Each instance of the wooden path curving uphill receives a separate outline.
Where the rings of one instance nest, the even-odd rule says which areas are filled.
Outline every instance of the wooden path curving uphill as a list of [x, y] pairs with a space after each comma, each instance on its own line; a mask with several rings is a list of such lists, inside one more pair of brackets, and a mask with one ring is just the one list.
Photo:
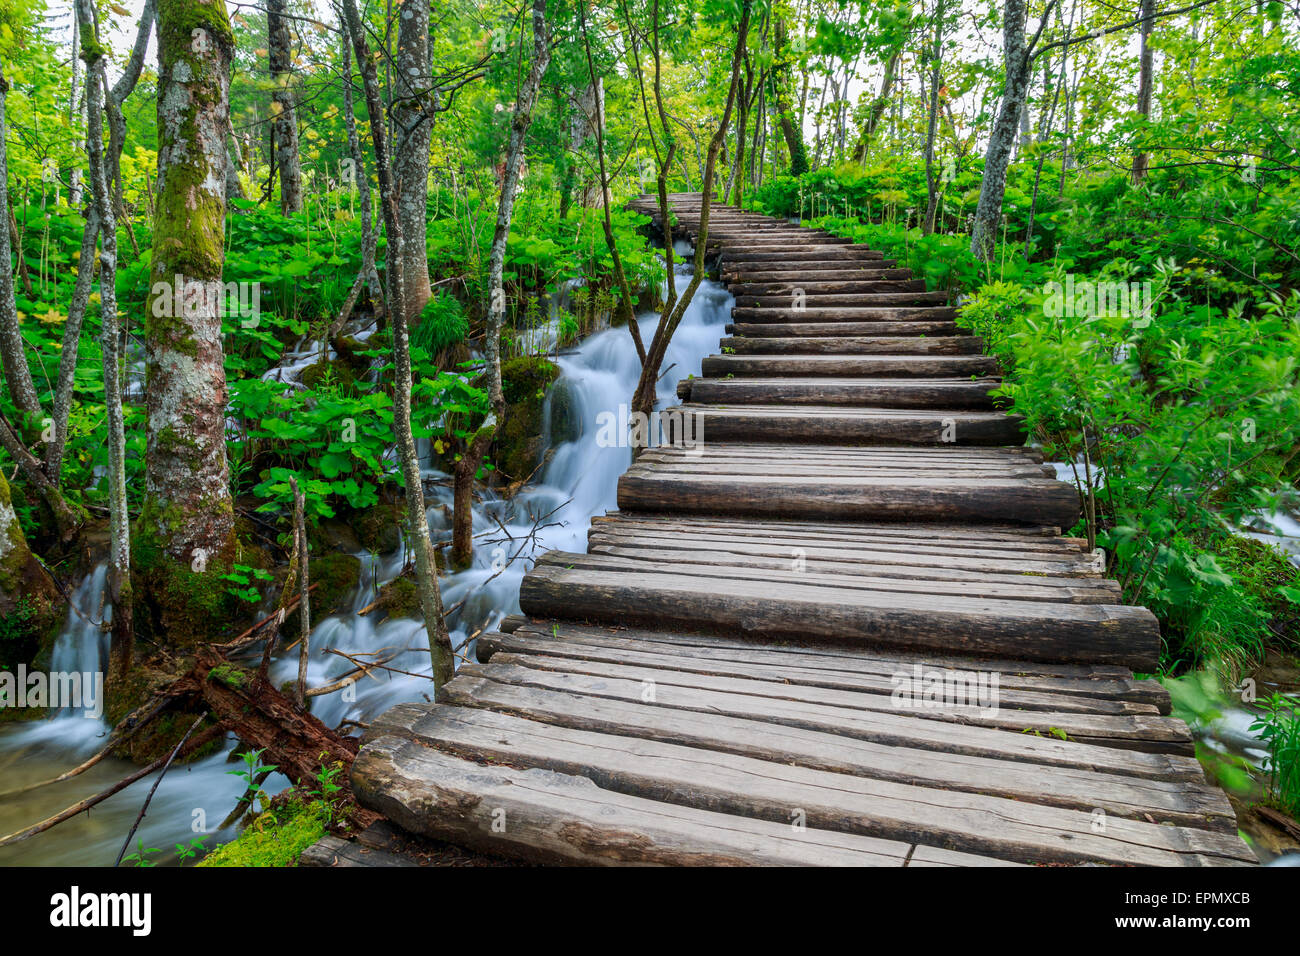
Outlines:
[[[619, 481], [619, 512], [593, 521], [586, 554], [551, 552], [523, 579], [523, 616], [478, 640], [479, 663], [466, 665], [433, 704], [401, 704], [372, 723], [351, 774], [360, 801], [409, 831], [498, 855], [540, 862], [618, 864], [785, 864], [915, 866], [1048, 864], [1223, 865], [1253, 863], [1225, 795], [1204, 778], [1189, 733], [1158, 682], [1133, 676], [1156, 668], [1161, 637], [1149, 611], [1127, 605], [1079, 540], [1060, 535], [1079, 518], [1078, 496], [1024, 442], [1018, 421], [994, 405], [997, 365], [955, 323], [951, 304], [880, 253], [813, 229], [715, 204], [706, 249], [736, 299], [729, 338], [679, 390], [682, 421], [703, 425], [701, 444], [647, 450]], [[699, 195], [675, 195], [676, 235], [696, 239]], [[652, 200], [632, 204], [657, 218]]]

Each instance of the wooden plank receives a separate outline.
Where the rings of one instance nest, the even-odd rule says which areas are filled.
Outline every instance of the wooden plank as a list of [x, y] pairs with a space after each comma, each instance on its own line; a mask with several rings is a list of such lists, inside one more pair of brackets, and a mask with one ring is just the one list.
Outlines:
[[714, 355], [702, 359], [702, 374], [706, 377], [723, 378], [728, 375], [752, 377], [769, 376], [795, 377], [822, 376], [929, 377], [961, 377], [994, 375], [999, 371], [996, 359], [983, 355], [936, 356], [926, 355], [847, 355], [788, 354], [779, 356]]
[[1098, 578], [1087, 582], [1045, 578], [1030, 582], [1007, 575], [973, 575], [957, 578], [937, 574], [921, 578], [875, 575], [868, 565], [800, 560], [797, 570], [789, 558], [748, 560], [718, 552], [654, 550], [637, 547], [604, 546], [590, 554], [550, 551], [538, 558], [538, 564], [603, 571], [676, 573], [696, 579], [717, 578], [805, 584], [853, 590], [961, 596], [967, 598], [1057, 602], [1081, 604], [1116, 604], [1121, 600], [1118, 586]]
[[[563, 642], [617, 649], [639, 650], [676, 659], [697, 658], [711, 666], [721, 661], [776, 667], [784, 672], [776, 679], [793, 681], [792, 673], [804, 683], [838, 680], [842, 676], [888, 675], [914, 666], [918, 656], [905, 652], [794, 641], [772, 644], [686, 631], [667, 631], [621, 625], [611, 627], [540, 619], [523, 624], [517, 633], [523, 638], [537, 638], [552, 642], [546, 646], [559, 647]], [[1135, 679], [1131, 671], [1119, 666], [1075, 663], [1065, 664], [925, 653], [925, 666], [967, 671], [998, 671], [1004, 687], [1079, 697], [1094, 696], [1109, 701], [1131, 701], [1155, 706], [1161, 715], [1172, 712], [1168, 691], [1154, 679]], [[1185, 726], [1164, 722], [1155, 727], [1177, 729], [1173, 736], [1156, 735], [1152, 740], [1176, 740], [1190, 744], [1191, 738]]]
[[776, 586], [741, 580], [711, 579], [705, 591], [699, 583], [670, 574], [646, 572], [622, 576], [539, 564], [521, 583], [520, 606], [528, 615], [571, 616], [579, 619], [666, 623], [706, 630], [726, 628], [748, 636], [818, 638], [827, 640], [1050, 661], [1082, 661], [1119, 664], [1145, 673], [1154, 670], [1159, 660], [1159, 629], [1153, 614], [1144, 608], [1115, 605], [1076, 605], [935, 596], [893, 592], [863, 592], [787, 583]]
[[1025, 862], [1096, 862], [1138, 865], [1229, 865], [1254, 859], [1236, 834], [1108, 817], [1099, 833], [1092, 813], [810, 769], [696, 748], [558, 727], [490, 711], [434, 704], [426, 708], [395, 708], [376, 721], [367, 736], [399, 735], [464, 759], [588, 776], [602, 788], [676, 804], [789, 824], [793, 813], [812, 828], [927, 844]]
[[[565, 622], [548, 631], [541, 625], [524, 624], [516, 633], [481, 635], [479, 660], [485, 662], [499, 652], [566, 658], [570, 670], [587, 661], [658, 668], [717, 677], [739, 677], [778, 684], [892, 695], [895, 674], [912, 674], [917, 663], [929, 669], [998, 674], [1002, 707], [1013, 712], [1032, 711], [1128, 716], [1149, 714], [1168, 713], [1168, 694], [1155, 680], [1136, 680], [1126, 671], [1114, 677], [1040, 675], [1013, 669], [1027, 666], [1020, 662], [1001, 662], [1003, 666], [990, 666], [990, 662], [900, 655], [893, 658], [860, 656], [849, 659], [853, 667], [805, 648], [712, 645], [655, 639], [655, 633], [625, 628], [613, 632]], [[1152, 725], [1162, 729], [1160, 739], [1185, 742], [1191, 739], [1186, 727], [1176, 721]], [[989, 722], [983, 726], [1007, 726], [1020, 733], [1026, 727]], [[1200, 771], [1190, 763], [1188, 773], [1194, 778]], [[791, 693], [789, 686], [778, 693]], [[865, 699], [858, 706], [871, 706]]]
[[402, 737], [388, 736], [369, 741], [352, 768], [352, 786], [361, 801], [412, 832], [490, 853], [542, 863], [578, 865], [723, 865], [901, 866], [912, 846], [906, 843], [817, 830], [795, 831], [787, 824], [752, 819], [651, 800], [602, 789], [582, 774], [482, 765], [442, 753]]
[[[1044, 765], [995, 751], [987, 755], [960, 754], [850, 738], [837, 731], [811, 730], [785, 721], [784, 712], [795, 709], [784, 702], [708, 692], [657, 682], [658, 671], [644, 671], [646, 678], [618, 680], [518, 666], [513, 656], [503, 655], [501, 664], [471, 665], [440, 692], [439, 703], [490, 709], [564, 727], [685, 745], [804, 767], [963, 792], [984, 793], [1047, 805], [1087, 810], [1099, 808], [1110, 814], [1236, 832], [1236, 818], [1223, 792], [1202, 782], [1148, 779], [1101, 772], [1089, 766], [1054, 765], [1047, 774]], [[1124, 752], [1079, 745], [1075, 748], [1109, 757], [1125, 756]], [[654, 701], [644, 700], [652, 687]]]
[[957, 312], [952, 306], [895, 306], [821, 307], [810, 305], [802, 310], [785, 307], [737, 307], [732, 309], [732, 317], [735, 322], [781, 322], [785, 323], [847, 321], [853, 322], [890, 321], [953, 321]]
[[794, 409], [781, 406], [725, 406], [692, 404], [681, 406], [682, 421], [695, 442], [734, 441], [792, 443], [849, 442], [976, 446], [1001, 446], [1024, 443], [1023, 417], [997, 412], [963, 409], [897, 409], [884, 407], [804, 406]]
[[739, 354], [833, 354], [856, 355], [876, 354], [899, 355], [928, 354], [978, 354], [982, 352], [984, 342], [975, 336], [857, 336], [841, 335], [836, 336], [788, 337], [764, 336], [726, 337], [721, 340], [721, 348]]
[[942, 306], [952, 302], [950, 293], [919, 291], [912, 292], [828, 293], [809, 291], [801, 296], [789, 294], [742, 294], [734, 296], [737, 308], [787, 308], [798, 311], [822, 308], [845, 307], [851, 308], [926, 305]]
[[916, 480], [812, 478], [755, 476], [746, 478], [724, 476], [664, 477], [628, 472], [618, 481], [618, 506], [625, 510], [641, 510], [787, 517], [863, 519], [887, 517], [1008, 521], [1073, 527], [1080, 513], [1077, 495], [1068, 485], [1050, 480], [1019, 480], [983, 479], [976, 486], [962, 480], [931, 478]]

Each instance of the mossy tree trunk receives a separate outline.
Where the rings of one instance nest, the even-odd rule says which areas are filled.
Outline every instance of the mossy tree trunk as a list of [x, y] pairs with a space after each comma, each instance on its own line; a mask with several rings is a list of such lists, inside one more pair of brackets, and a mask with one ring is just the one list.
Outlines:
[[281, 190], [281, 211], [284, 216], [299, 212], [303, 209], [303, 187], [294, 92], [291, 85], [292, 65], [291, 35], [287, 18], [285, 0], [267, 0], [268, 66], [272, 83], [273, 138]]
[[62, 600], [52, 581], [31, 552], [11, 500], [9, 484], [0, 470], [0, 622], [4, 622], [6, 635], [22, 651], [34, 651], [41, 641], [50, 635], [59, 620]]
[[[228, 80], [233, 39], [223, 0], [157, 0], [159, 67], [157, 110], [158, 146], [158, 186], [151, 268], [151, 292], [145, 318], [147, 389], [146, 494], [136, 533], [137, 564], [146, 574], [148, 590], [157, 592], [158, 579], [147, 580], [159, 562], [167, 574], [208, 573], [229, 561], [233, 548], [233, 513], [225, 439], [226, 387], [222, 347], [226, 142], [228, 123]], [[173, 599], [185, 589], [171, 587]]]

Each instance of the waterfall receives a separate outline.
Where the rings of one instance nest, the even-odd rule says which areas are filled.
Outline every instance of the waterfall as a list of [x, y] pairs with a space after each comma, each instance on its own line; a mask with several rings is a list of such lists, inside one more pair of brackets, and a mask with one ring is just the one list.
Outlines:
[[[475, 555], [472, 567], [442, 577], [440, 584], [454, 642], [472, 659], [474, 635], [494, 628], [506, 614], [517, 613], [520, 582], [536, 556], [551, 549], [585, 552], [590, 519], [616, 507], [617, 480], [632, 462], [628, 447], [601, 447], [597, 418], [629, 403], [641, 368], [628, 329], [616, 326], [593, 335], [556, 359], [561, 372], [544, 405], [544, 442], [549, 458], [535, 481], [507, 499], [485, 488], [473, 509]], [[311, 712], [331, 727], [346, 719], [364, 720], [398, 703], [431, 695], [429, 655], [421, 621], [357, 613], [373, 602], [380, 587], [401, 572], [407, 556], [402, 549], [390, 555], [360, 554], [360, 579], [348, 611], [314, 621], [308, 675], [311, 687], [335, 681], [355, 665], [330, 651], [397, 654], [388, 664], [409, 674], [381, 672], [374, 678], [362, 676], [351, 689], [313, 699]], [[211, 832], [234, 806], [243, 784], [229, 772], [229, 750], [171, 771], [160, 786], [140, 834], [146, 846], [166, 848], [204, 834], [210, 848], [234, 835]], [[107, 725], [66, 710], [45, 721], [0, 727], [0, 789], [54, 776], [74, 766], [102, 746]], [[0, 853], [0, 863], [110, 865], [143, 799], [143, 791], [132, 787], [78, 819]], [[702, 281], [667, 350], [657, 390], [659, 407], [673, 404], [678, 380], [701, 371], [702, 359], [716, 350], [730, 312], [732, 298], [719, 284]], [[98, 624], [109, 619], [104, 597], [107, 566], [102, 563], [76, 588], [69, 617], [53, 648], [52, 670], [100, 673], [107, 662], [109, 636]], [[16, 829], [100, 789], [129, 772], [130, 766], [111, 758], [76, 780], [25, 794], [0, 806], [0, 833]], [[436, 483], [430, 487], [427, 516], [436, 542], [451, 537], [442, 506], [451, 504], [451, 488]], [[282, 654], [273, 664], [272, 677], [278, 683], [297, 676], [297, 649]], [[656, 312], [639, 315], [641, 333], [648, 344], [659, 320]], [[304, 364], [305, 349], [285, 356], [291, 380]], [[269, 794], [288, 785], [277, 773], [265, 784]], [[676, 265], [683, 282], [690, 277], [689, 265]]]

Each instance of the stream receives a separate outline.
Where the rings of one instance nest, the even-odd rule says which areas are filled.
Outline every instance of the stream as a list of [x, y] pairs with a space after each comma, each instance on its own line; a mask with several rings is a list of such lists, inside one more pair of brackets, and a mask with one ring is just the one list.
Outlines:
[[[598, 416], [603, 412], [617, 415], [635, 384], [641, 367], [628, 329], [616, 326], [594, 334], [555, 358], [561, 374], [547, 394], [542, 441], [548, 457], [536, 480], [506, 499], [485, 488], [474, 507], [475, 555], [472, 567], [443, 576], [440, 585], [454, 644], [460, 646], [481, 630], [492, 630], [505, 615], [518, 612], [519, 585], [534, 556], [552, 549], [584, 552], [591, 518], [616, 508], [617, 480], [631, 463], [631, 449], [598, 444]], [[327, 648], [349, 653], [408, 648], [388, 665], [412, 673], [360, 679], [351, 689], [314, 699], [311, 712], [330, 727], [348, 719], [365, 721], [397, 703], [423, 699], [429, 692], [429, 658], [421, 621], [357, 614], [375, 600], [379, 587], [399, 574], [407, 559], [401, 549], [389, 555], [360, 554], [361, 574], [349, 611], [314, 622], [308, 684], [315, 687], [337, 679], [353, 666]], [[158, 866], [176, 862], [172, 847], [200, 835], [209, 849], [235, 838], [237, 826], [218, 829], [244, 790], [244, 780], [229, 773], [244, 766], [232, 757], [235, 741], [229, 738], [224, 752], [168, 770], [136, 835], [145, 847], [164, 850], [150, 857]], [[100, 749], [110, 728], [104, 722], [68, 708], [43, 721], [0, 723], [0, 793], [53, 777], [76, 766]], [[78, 816], [25, 842], [0, 849], [0, 865], [111, 865], [149, 790], [144, 780]], [[703, 280], [668, 348], [658, 386], [659, 407], [674, 403], [676, 382], [690, 374], [699, 375], [703, 358], [716, 351], [730, 312], [732, 298], [719, 283]], [[107, 635], [95, 624], [111, 612], [104, 604], [105, 566], [101, 565], [77, 586], [66, 625], [56, 641], [51, 670], [98, 674], [107, 658]], [[110, 757], [74, 779], [0, 800], [0, 835], [26, 827], [115, 783], [135, 767]], [[451, 537], [443, 505], [451, 505], [451, 488], [444, 475], [428, 470], [427, 514], [435, 543]], [[291, 653], [274, 661], [271, 674], [278, 683], [296, 676], [297, 656]], [[286, 354], [281, 378], [290, 378], [314, 351]], [[642, 333], [648, 343], [658, 322], [657, 312], [638, 316]], [[263, 786], [270, 795], [288, 786], [288, 780], [275, 773]], [[689, 264], [678, 264], [677, 275], [689, 277]], [[552, 430], [571, 440], [551, 442]]]

